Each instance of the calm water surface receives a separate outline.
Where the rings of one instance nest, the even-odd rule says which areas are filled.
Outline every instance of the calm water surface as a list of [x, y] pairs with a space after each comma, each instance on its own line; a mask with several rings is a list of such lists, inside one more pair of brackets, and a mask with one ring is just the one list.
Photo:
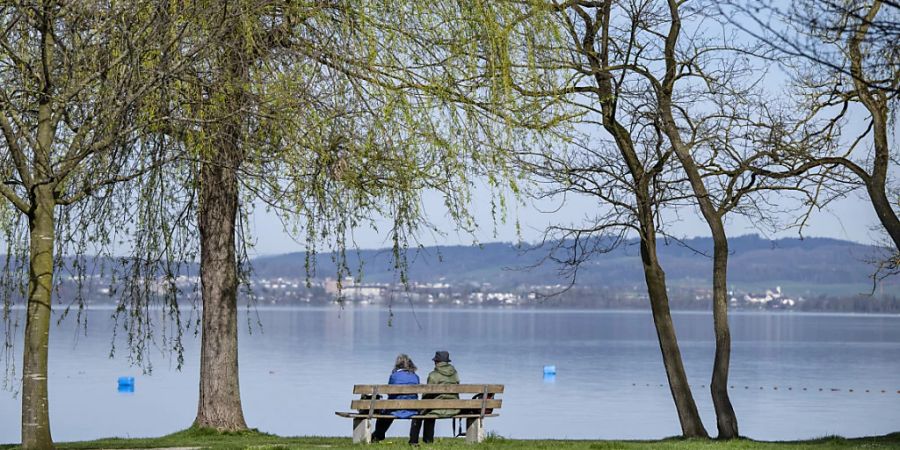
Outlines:
[[[409, 353], [426, 376], [434, 350], [448, 349], [464, 383], [505, 383], [506, 391], [500, 417], [486, 421], [488, 430], [513, 438], [660, 438], [681, 432], [669, 393], [649, 312], [462, 310], [418, 309], [389, 311], [376, 308], [304, 308], [296, 309], [259, 309], [261, 325], [248, 333], [247, 315], [242, 315], [240, 344], [242, 400], [248, 425], [282, 435], [351, 435], [351, 422], [332, 413], [348, 410], [353, 383], [385, 383], [397, 352]], [[731, 372], [732, 398], [743, 435], [758, 439], [799, 439], [835, 434], [851, 437], [900, 431], [900, 316], [882, 316], [744, 313], [732, 315], [733, 353]], [[185, 370], [176, 372], [167, 356], [153, 355], [153, 375], [144, 375], [123, 357], [108, 359], [111, 331], [110, 310], [90, 311], [88, 335], [78, 334], [74, 320], [67, 319], [51, 330], [50, 369], [50, 411], [54, 440], [63, 441], [115, 436], [155, 436], [186, 428], [195, 416], [197, 399], [199, 338], [187, 336]], [[715, 434], [715, 420], [707, 386], [714, 348], [709, 313], [674, 313], [677, 332], [694, 395], [709, 431]], [[20, 398], [0, 391], [0, 442], [19, 442]], [[134, 394], [118, 394], [115, 380], [124, 374], [137, 377]], [[541, 367], [552, 363], [559, 369], [555, 380], [544, 380]], [[406, 422], [399, 422], [390, 432], [399, 436], [406, 433]], [[438, 424], [438, 435], [449, 435], [449, 420]], [[16, 346], [21, 349], [21, 329]]]

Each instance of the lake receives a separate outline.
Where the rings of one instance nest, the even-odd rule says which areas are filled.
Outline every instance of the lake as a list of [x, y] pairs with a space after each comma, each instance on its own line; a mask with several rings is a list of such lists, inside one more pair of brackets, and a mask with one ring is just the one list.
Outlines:
[[[334, 411], [348, 411], [353, 384], [386, 383], [395, 355], [405, 351], [417, 364], [424, 381], [435, 350], [448, 350], [464, 383], [501, 383], [507, 385], [500, 417], [486, 420], [486, 430], [511, 438], [660, 438], [681, 433], [669, 392], [649, 311], [582, 311], [474, 309], [393, 309], [361, 307], [266, 309], [241, 314], [240, 362], [242, 398], [247, 425], [281, 435], [351, 436], [351, 421], [334, 416]], [[900, 316], [775, 313], [732, 313], [733, 348], [730, 391], [743, 436], [765, 440], [803, 439], [835, 434], [850, 437], [900, 431]], [[110, 360], [111, 310], [90, 310], [87, 336], [70, 317], [51, 330], [49, 382], [52, 434], [56, 441], [163, 435], [189, 426], [197, 411], [199, 337], [185, 336], [185, 369], [176, 372], [173, 359], [160, 354], [151, 354], [154, 370], [149, 376], [130, 366], [121, 349], [117, 358]], [[677, 312], [673, 314], [690, 382], [707, 429], [715, 435], [715, 419], [708, 386], [714, 348], [711, 313]], [[0, 443], [20, 441], [20, 397], [0, 391]], [[117, 393], [118, 376], [135, 376], [135, 392]], [[405, 436], [408, 422], [397, 422], [389, 434]], [[556, 365], [556, 379], [543, 378], [543, 365]], [[450, 421], [440, 421], [437, 428], [438, 437], [450, 434]], [[20, 352], [22, 329], [15, 345]]]

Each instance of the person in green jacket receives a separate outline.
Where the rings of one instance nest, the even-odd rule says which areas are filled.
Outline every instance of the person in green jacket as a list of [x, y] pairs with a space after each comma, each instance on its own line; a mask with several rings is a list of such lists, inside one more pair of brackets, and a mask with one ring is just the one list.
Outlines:
[[[445, 351], [437, 351], [433, 359], [436, 368], [428, 375], [427, 384], [459, 384], [460, 380], [457, 372], [454, 366], [450, 364], [449, 352]], [[428, 443], [433, 442], [434, 436], [435, 419], [413, 419], [411, 426], [410, 439], [410, 444], [417, 444], [419, 429], [424, 421], [423, 442]], [[439, 409], [425, 412], [423, 414], [444, 418], [453, 416], [460, 413], [460, 410]], [[444, 393], [446, 394], [429, 394], [423, 395], [423, 399], [459, 399], [459, 394]]]

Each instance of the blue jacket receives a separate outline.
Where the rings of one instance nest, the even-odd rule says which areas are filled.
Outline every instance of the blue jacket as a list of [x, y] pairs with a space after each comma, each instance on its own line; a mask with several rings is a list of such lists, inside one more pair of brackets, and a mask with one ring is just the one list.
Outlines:
[[[402, 385], [419, 384], [421, 383], [417, 374], [404, 370], [396, 370], [391, 373], [388, 384], [398, 384]], [[409, 418], [414, 415], [418, 414], [418, 411], [412, 410], [396, 410], [391, 412], [391, 414], [398, 418], [405, 419]], [[418, 398], [417, 394], [392, 394], [387, 397], [390, 399], [416, 399]]]

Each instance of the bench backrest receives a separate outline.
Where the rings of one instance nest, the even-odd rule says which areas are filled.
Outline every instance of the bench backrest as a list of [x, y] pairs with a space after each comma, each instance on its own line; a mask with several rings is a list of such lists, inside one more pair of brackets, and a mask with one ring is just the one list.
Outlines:
[[[484, 410], [501, 408], [502, 400], [498, 398], [490, 398], [503, 393], [504, 385], [488, 384], [421, 384], [417, 385], [354, 385], [354, 394], [369, 397], [351, 401], [351, 409], [355, 409], [363, 413], [371, 413], [377, 410], [392, 410], [457, 409], [480, 410], [483, 414]], [[448, 394], [482, 394], [483, 398], [475, 399], [420, 399], [412, 400], [390, 399], [374, 399], [378, 395], [403, 394]]]

